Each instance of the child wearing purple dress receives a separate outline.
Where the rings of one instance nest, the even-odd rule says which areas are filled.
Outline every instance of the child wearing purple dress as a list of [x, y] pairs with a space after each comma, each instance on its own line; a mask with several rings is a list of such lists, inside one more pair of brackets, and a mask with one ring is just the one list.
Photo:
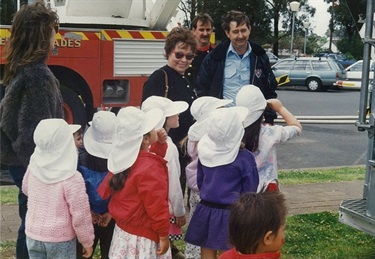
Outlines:
[[222, 108], [214, 111], [209, 115], [207, 133], [200, 140], [198, 144], [198, 162], [197, 181], [201, 199], [190, 222], [185, 238], [186, 242], [201, 247], [201, 258], [217, 258], [217, 251], [224, 251], [231, 248], [228, 242], [229, 235], [228, 230], [229, 207], [245, 192], [256, 192], [258, 187], [259, 178], [255, 160], [253, 154], [249, 151], [241, 147], [241, 141], [244, 134], [243, 122], [249, 111], [243, 107], [232, 107], [230, 108]]

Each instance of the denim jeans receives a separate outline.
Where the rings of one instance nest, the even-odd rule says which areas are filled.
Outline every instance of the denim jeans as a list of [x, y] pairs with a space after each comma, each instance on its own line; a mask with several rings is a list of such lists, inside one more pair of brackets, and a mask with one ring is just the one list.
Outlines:
[[26, 172], [25, 168], [21, 166], [8, 166], [8, 170], [16, 185], [19, 189], [18, 200], [19, 211], [19, 215], [21, 219], [21, 224], [18, 231], [18, 235], [16, 245], [16, 259], [28, 259], [29, 257], [26, 243], [25, 226], [25, 221], [27, 209], [27, 197], [22, 191], [22, 181], [24, 176]]
[[72, 259], [76, 257], [76, 239], [74, 238], [73, 240], [61, 242], [44, 242], [32, 239], [27, 236], [26, 240], [29, 253], [31, 259], [46, 259], [50, 258], [57, 259]]

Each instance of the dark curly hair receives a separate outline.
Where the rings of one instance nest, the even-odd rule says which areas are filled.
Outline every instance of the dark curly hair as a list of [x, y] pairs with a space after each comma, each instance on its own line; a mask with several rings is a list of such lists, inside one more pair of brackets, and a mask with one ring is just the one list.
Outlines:
[[35, 62], [40, 61], [47, 58], [50, 47], [50, 40], [52, 33], [52, 29], [58, 22], [58, 16], [56, 12], [49, 8], [47, 8], [43, 0], [39, 0], [31, 4], [23, 4], [18, 12], [14, 16], [12, 24], [10, 37], [4, 49], [4, 57], [7, 63], [5, 65], [3, 82], [6, 86], [15, 74], [19, 67]]
[[176, 27], [171, 30], [171, 31], [167, 36], [164, 48], [165, 51], [165, 55], [168, 59], [169, 56], [175, 48], [178, 43], [182, 43], [182, 48], [186, 50], [189, 46], [194, 54], [196, 52], [197, 44], [193, 32], [185, 28], [180, 27]]

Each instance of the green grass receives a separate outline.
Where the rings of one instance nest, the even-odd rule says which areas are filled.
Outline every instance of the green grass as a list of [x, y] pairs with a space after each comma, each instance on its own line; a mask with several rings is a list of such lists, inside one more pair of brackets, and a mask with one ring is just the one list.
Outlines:
[[314, 183], [331, 182], [349, 181], [360, 180], [365, 180], [365, 166], [359, 166], [357, 167], [351, 167], [335, 168], [323, 169], [301, 170], [283, 170], [278, 173], [278, 178], [281, 185], [293, 185]]
[[0, 189], [0, 195], [1, 205], [12, 204], [17, 204], [18, 200], [18, 188], [15, 186], [1, 186]]

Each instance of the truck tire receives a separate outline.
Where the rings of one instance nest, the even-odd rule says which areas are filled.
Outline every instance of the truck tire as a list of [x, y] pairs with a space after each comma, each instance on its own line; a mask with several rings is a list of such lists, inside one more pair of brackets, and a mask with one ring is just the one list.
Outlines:
[[317, 78], [309, 78], [306, 82], [306, 86], [309, 91], [321, 91], [322, 86], [322, 82]]
[[63, 86], [61, 86], [61, 91], [63, 99], [64, 119], [70, 124], [77, 124], [81, 125], [83, 131], [87, 123], [86, 112], [84, 104], [79, 95], [75, 92], [67, 87]]

